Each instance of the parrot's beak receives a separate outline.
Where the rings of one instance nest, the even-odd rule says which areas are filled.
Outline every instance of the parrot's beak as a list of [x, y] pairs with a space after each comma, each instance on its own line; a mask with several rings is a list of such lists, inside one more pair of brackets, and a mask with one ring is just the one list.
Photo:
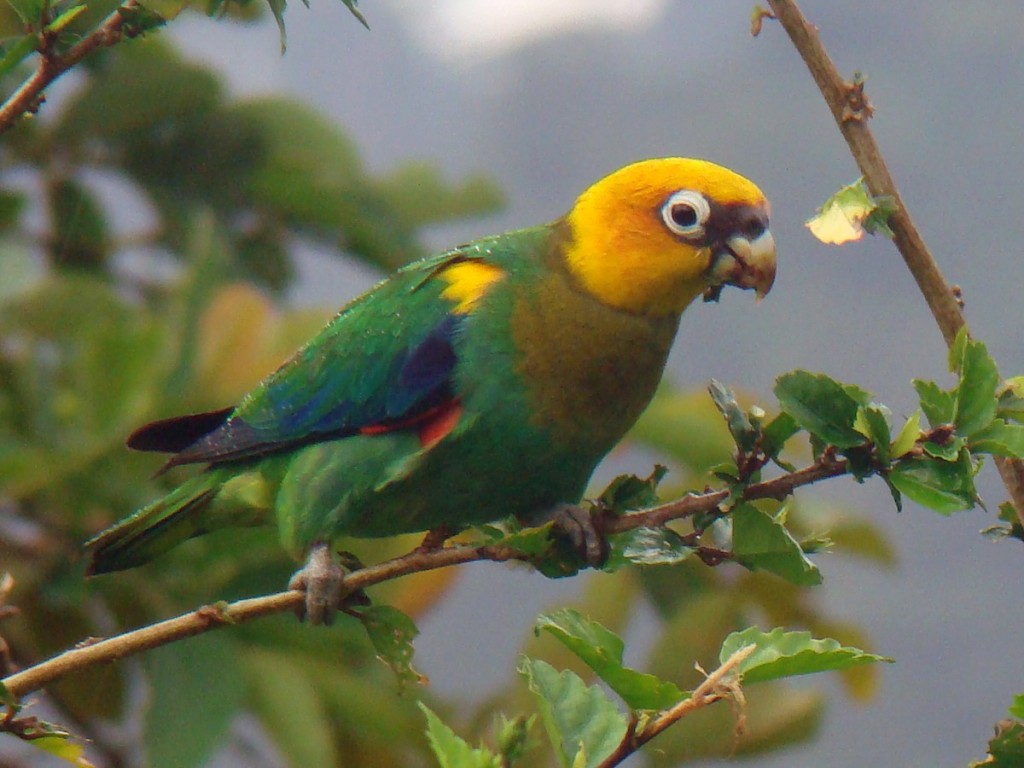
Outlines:
[[753, 240], [737, 234], [731, 237], [712, 253], [712, 261], [709, 272], [709, 286], [704, 295], [705, 301], [717, 301], [723, 285], [731, 285], [744, 289], [753, 289], [759, 301], [769, 292], [774, 282], [776, 271], [776, 251], [775, 242], [770, 230], [766, 229]]

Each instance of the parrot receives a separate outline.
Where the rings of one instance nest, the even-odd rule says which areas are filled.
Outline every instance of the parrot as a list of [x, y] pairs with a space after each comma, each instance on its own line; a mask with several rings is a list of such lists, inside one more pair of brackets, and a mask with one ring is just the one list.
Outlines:
[[128, 448], [171, 454], [163, 469], [196, 463], [206, 466], [176, 488], [88, 541], [90, 576], [138, 567], [190, 538], [230, 526], [276, 525], [284, 548], [301, 566], [288, 585], [306, 592], [302, 613], [313, 623], [330, 623], [342, 597], [345, 571], [332, 547], [340, 537], [383, 537], [422, 531], [451, 532], [513, 516], [534, 525], [580, 503], [596, 465], [617, 445], [651, 400], [659, 383], [684, 310], [699, 296], [716, 302], [724, 285], [753, 290], [759, 300], [769, 292], [776, 275], [776, 253], [766, 197], [754, 183], [726, 167], [699, 158], [665, 157], [634, 162], [597, 181], [580, 195], [567, 214], [553, 222], [480, 239], [408, 264], [344, 307], [321, 331], [235, 405], [214, 411], [165, 419], [140, 427], [127, 440]]

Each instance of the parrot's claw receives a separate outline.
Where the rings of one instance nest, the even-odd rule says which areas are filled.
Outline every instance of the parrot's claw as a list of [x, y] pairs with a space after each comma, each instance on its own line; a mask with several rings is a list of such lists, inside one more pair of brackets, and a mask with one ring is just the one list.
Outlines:
[[300, 620], [307, 619], [311, 625], [330, 625], [347, 596], [344, 582], [346, 571], [335, 557], [327, 544], [321, 543], [314, 546], [310, 551], [305, 565], [294, 574], [289, 582], [289, 589], [305, 591], [305, 603], [295, 610]]
[[577, 505], [563, 504], [554, 509], [552, 517], [556, 531], [566, 538], [579, 557], [588, 565], [594, 568], [602, 568], [609, 555], [609, 543], [603, 532], [603, 518], [599, 510], [587, 510]]

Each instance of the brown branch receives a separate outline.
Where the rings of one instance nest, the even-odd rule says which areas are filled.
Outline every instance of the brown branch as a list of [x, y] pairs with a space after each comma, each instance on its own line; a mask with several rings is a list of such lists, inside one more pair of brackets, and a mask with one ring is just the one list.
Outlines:
[[[817, 30], [804, 16], [794, 0], [767, 0], [773, 15], [781, 24], [816, 82], [864, 178], [865, 184], [873, 195], [891, 197], [897, 206], [888, 221], [896, 247], [917, 283], [947, 344], [951, 345], [957, 334], [966, 324], [956, 293], [946, 280], [910, 215], [868, 124], [872, 109], [863, 92], [863, 82], [848, 82], [839, 73], [823, 45]], [[1024, 461], [996, 457], [995, 462], [1021, 522], [1024, 526]]]
[[[0, 681], [16, 699], [42, 688], [82, 668], [114, 661], [230, 624], [238, 624], [272, 614], [295, 610], [303, 604], [304, 592], [294, 590], [230, 603], [206, 606], [174, 618], [102, 640], [90, 641], [22, 671], [4, 678]], [[506, 547], [496, 546], [453, 545], [435, 549], [418, 548], [409, 553], [378, 564], [359, 569], [345, 577], [346, 589], [353, 592], [409, 574], [486, 560], [498, 562], [531, 559], [527, 555]], [[670, 521], [712, 511], [728, 499], [728, 491], [710, 491], [608, 520], [606, 533], [620, 533], [637, 528], [661, 526]], [[747, 487], [741, 497], [745, 500], [786, 497], [797, 488], [827, 478], [846, 474], [846, 461], [826, 455], [814, 464], [800, 470]]]
[[[631, 722], [627, 733], [615, 751], [599, 764], [598, 768], [614, 768], [644, 745], [681, 719], [696, 711], [726, 698], [732, 698], [743, 706], [737, 669], [757, 648], [753, 645], [747, 645], [737, 650], [721, 665], [707, 676], [688, 698], [659, 713], [643, 727], [638, 729], [636, 719]], [[737, 732], [742, 724], [742, 718], [738, 724]]]
[[26, 113], [34, 113], [42, 102], [44, 90], [59, 77], [95, 50], [114, 45], [125, 36], [124, 24], [129, 15], [139, 7], [136, 0], [128, 0], [116, 9], [92, 32], [62, 54], [53, 53], [53, 37], [45, 31], [39, 34], [39, 62], [35, 71], [0, 107], [0, 134], [15, 126], [17, 120]]

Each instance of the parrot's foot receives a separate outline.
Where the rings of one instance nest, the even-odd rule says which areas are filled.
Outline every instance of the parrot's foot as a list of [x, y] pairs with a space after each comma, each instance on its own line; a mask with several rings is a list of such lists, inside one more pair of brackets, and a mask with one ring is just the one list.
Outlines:
[[[326, 543], [319, 543], [310, 550], [306, 564], [294, 574], [289, 582], [289, 589], [305, 591], [305, 603], [296, 610], [300, 620], [307, 619], [313, 625], [331, 625], [338, 610], [352, 602], [366, 602], [366, 597], [361, 591], [350, 594], [344, 585], [346, 569]], [[361, 567], [355, 559], [356, 567]], [[347, 565], [352, 561], [345, 561]]]
[[416, 551], [423, 553], [434, 551], [442, 548], [445, 542], [455, 534], [455, 531], [449, 526], [443, 524], [428, 531]]
[[604, 565], [609, 555], [609, 544], [604, 532], [604, 518], [600, 510], [587, 510], [577, 505], [563, 504], [552, 510], [552, 517], [556, 534], [563, 536], [582, 560], [588, 565], [594, 568], [599, 568]]

